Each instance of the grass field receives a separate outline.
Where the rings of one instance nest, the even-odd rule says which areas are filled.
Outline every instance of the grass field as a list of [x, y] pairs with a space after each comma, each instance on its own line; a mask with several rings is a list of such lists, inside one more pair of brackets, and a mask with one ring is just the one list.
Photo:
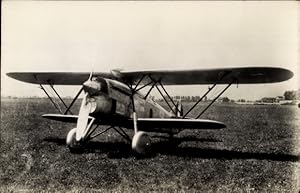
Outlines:
[[[227, 128], [219, 131], [198, 130], [194, 131], [184, 131], [175, 137], [175, 143], [170, 143], [157, 135], [153, 134], [153, 153], [148, 158], [138, 159], [133, 156], [130, 145], [116, 134], [111, 132], [90, 143], [82, 154], [71, 154], [65, 146], [65, 138], [68, 131], [75, 125], [46, 120], [41, 118], [41, 114], [55, 112], [50, 103], [45, 99], [1, 99], [0, 184], [0, 192], [160, 192], [296, 192], [300, 191], [300, 109], [296, 106], [269, 106], [228, 105], [216, 104], [202, 117], [222, 121], [227, 124]], [[195, 116], [199, 109], [192, 112]], [[192, 105], [184, 104], [184, 107]]]

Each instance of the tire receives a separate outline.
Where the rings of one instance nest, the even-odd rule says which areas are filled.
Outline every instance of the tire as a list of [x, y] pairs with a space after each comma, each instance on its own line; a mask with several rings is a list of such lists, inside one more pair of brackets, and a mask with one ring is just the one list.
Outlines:
[[66, 144], [69, 149], [71, 153], [81, 153], [82, 151], [82, 147], [81, 143], [76, 141], [76, 128], [74, 128], [70, 130], [67, 135], [66, 140]]
[[150, 136], [146, 133], [144, 132], [138, 131], [134, 136], [132, 140], [132, 150], [136, 153], [140, 155], [145, 155], [149, 153], [150, 152], [151, 142]]

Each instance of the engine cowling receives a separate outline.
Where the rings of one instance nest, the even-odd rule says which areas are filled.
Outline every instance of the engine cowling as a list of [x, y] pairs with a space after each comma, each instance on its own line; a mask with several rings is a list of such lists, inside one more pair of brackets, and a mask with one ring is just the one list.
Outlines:
[[90, 113], [95, 114], [93, 113], [108, 114], [113, 113], [113, 103], [114, 101], [109, 96], [105, 95], [98, 95], [96, 96], [88, 97], [87, 101], [91, 104], [91, 109]]
[[87, 81], [83, 83], [83, 87], [84, 91], [88, 94], [86, 100], [86, 102], [90, 104], [91, 106], [89, 114], [99, 114], [97, 113], [104, 114], [109, 114], [113, 112], [114, 102], [114, 101], [108, 94], [108, 86], [106, 80], [102, 78], [94, 77], [90, 80], [87, 80]]

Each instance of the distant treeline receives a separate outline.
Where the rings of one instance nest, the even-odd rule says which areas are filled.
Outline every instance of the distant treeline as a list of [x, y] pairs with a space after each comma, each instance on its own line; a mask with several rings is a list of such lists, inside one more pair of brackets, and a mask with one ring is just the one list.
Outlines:
[[[196, 101], [200, 100], [201, 96], [174, 96], [170, 98], [175, 101], [179, 101], [179, 100], [183, 102], [198, 102]], [[217, 99], [217, 102], [234, 102], [234, 100], [230, 99], [227, 97], [221, 97]], [[206, 101], [210, 101], [214, 99], [209, 99], [206, 97], [204, 97], [201, 101], [205, 102]], [[160, 99], [157, 99], [155, 100], [160, 102], [165, 100], [162, 98], [158, 98]], [[163, 97], [168, 101], [170, 101], [168, 97], [166, 96]]]
[[[288, 90], [284, 92], [282, 96], [272, 97], [264, 97], [261, 99], [259, 99], [259, 101], [270, 100], [300, 100], [300, 89], [298, 90]], [[179, 96], [171, 96], [172, 100], [176, 101], [189, 102], [196, 102], [202, 97], [200, 96], [181, 96], [177, 95]], [[221, 97], [216, 101], [219, 102], [246, 102], [250, 101], [246, 99], [240, 99], [236, 100], [236, 101], [227, 97]], [[43, 98], [47, 98], [47, 96], [43, 97], [34, 96], [28, 97], [5, 96], [1, 96], [1, 98], [15, 99], [20, 98], [28, 99]], [[154, 100], [159, 101], [164, 101], [164, 99], [162, 98], [155, 99], [155, 97], [153, 96], [148, 96], [150, 97]], [[74, 98], [70, 96], [62, 97], [62, 98], [67, 100], [71, 100]], [[210, 101], [213, 99], [207, 99], [209, 98], [205, 97], [201, 100], [204, 102], [206, 101]], [[168, 96], [164, 96], [165, 99], [169, 101]], [[57, 97], [52, 97], [55, 98]]]
[[283, 95], [286, 101], [287, 100], [300, 100], [300, 88], [298, 91], [292, 90], [289, 91], [285, 91]]
[[[277, 102], [283, 100], [300, 100], [300, 89], [296, 91], [296, 90], [285, 91], [282, 96], [272, 97], [264, 97], [261, 99], [256, 100], [256, 101], [269, 102]], [[202, 96], [174, 96], [173, 95], [172, 100], [177, 101], [181, 100], [183, 102], [194, 102], [198, 101], [201, 97]], [[240, 99], [236, 100], [236, 101], [227, 97], [221, 97], [217, 99], [216, 102], [228, 103], [229, 102], [252, 102], [246, 99]], [[211, 101], [213, 99], [209, 99], [206, 97], [205, 96], [202, 100], [203, 102], [207, 101]], [[164, 101], [164, 99], [162, 98], [158, 98], [160, 99], [156, 99], [156, 101]], [[168, 102], [169, 100], [168, 96], [164, 96], [164, 97]], [[153, 97], [152, 97], [153, 99], [155, 98]]]

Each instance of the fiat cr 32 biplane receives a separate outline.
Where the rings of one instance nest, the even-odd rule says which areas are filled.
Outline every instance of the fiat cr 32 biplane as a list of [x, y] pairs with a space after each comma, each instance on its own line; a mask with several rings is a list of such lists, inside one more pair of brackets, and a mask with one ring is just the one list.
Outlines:
[[[77, 152], [82, 146], [90, 140], [112, 129], [130, 142], [134, 151], [139, 154], [146, 153], [150, 145], [150, 136], [146, 133], [150, 132], [167, 133], [171, 135], [176, 134], [185, 129], [221, 129], [226, 127], [224, 123], [218, 121], [203, 119], [199, 119], [206, 110], [233, 84], [252, 84], [281, 82], [289, 79], [294, 75], [291, 71], [282, 68], [264, 67], [244, 67], [240, 68], [227, 68], [205, 69], [183, 70], [170, 70], [124, 71], [113, 70], [107, 73], [101, 72], [88, 73], [76, 72], [13, 72], [6, 74], [15, 79], [25, 82], [39, 84], [54, 105], [60, 112], [59, 114], [46, 114], [42, 116], [48, 119], [65, 122], [77, 123], [77, 126], [69, 131], [66, 138], [66, 143], [71, 152]], [[174, 101], [165, 88], [165, 85], [202, 85], [204, 84], [211, 85], [199, 100], [189, 109], [184, 114], [181, 104]], [[54, 85], [82, 85], [79, 91], [70, 104], [71, 105], [67, 105], [54, 88]], [[189, 113], [219, 84], [228, 84], [195, 118], [188, 117]], [[172, 111], [168, 111], [151, 99], [149, 95], [155, 87], [171, 110]], [[43, 85], [49, 85], [53, 90], [66, 109], [63, 113], [44, 88]], [[78, 115], [73, 115], [70, 109], [83, 91], [84, 95]], [[125, 132], [124, 128], [133, 129], [133, 137], [131, 137]], [[98, 125], [108, 125], [106, 129], [98, 131]], [[142, 89], [149, 89], [144, 96], [141, 92]]]

